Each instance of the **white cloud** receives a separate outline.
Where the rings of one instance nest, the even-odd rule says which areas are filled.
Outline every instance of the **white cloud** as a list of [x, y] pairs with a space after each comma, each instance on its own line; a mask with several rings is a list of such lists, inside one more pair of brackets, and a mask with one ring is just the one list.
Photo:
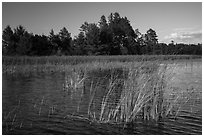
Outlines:
[[197, 28], [174, 28], [176, 29], [172, 29], [177, 32], [181, 32], [192, 31], [196, 29]]
[[198, 43], [202, 42], [202, 31], [197, 31], [189, 29], [173, 29], [178, 31], [171, 33], [171, 34], [164, 37], [164, 39], [170, 41], [172, 40], [179, 43], [181, 42], [184, 43]]

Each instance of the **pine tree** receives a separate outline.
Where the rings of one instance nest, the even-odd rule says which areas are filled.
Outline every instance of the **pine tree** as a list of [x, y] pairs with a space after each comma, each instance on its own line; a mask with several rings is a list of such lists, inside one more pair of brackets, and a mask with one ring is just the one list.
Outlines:
[[156, 31], [154, 31], [154, 30], [150, 28], [145, 35], [145, 40], [147, 48], [148, 53], [156, 54], [155, 53], [155, 47], [157, 46], [158, 42]]
[[2, 51], [3, 55], [13, 54], [15, 51], [14, 38], [13, 31], [9, 25], [3, 30], [2, 39]]
[[60, 30], [59, 35], [61, 42], [60, 48], [62, 53], [66, 55], [70, 54], [71, 52], [71, 42], [72, 38], [71, 37], [71, 33], [69, 33], [67, 29], [64, 27]]

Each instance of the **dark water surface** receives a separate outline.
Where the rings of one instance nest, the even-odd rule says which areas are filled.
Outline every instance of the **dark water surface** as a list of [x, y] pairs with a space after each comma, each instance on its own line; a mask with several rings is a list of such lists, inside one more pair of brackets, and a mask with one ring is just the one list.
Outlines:
[[[88, 89], [82, 90], [78, 90], [74, 93], [65, 89], [66, 81], [70, 74], [60, 73], [61, 74], [55, 73], [47, 75], [46, 74], [42, 74], [30, 76], [24, 76], [20, 75], [16, 76], [12, 75], [3, 75], [2, 82], [2, 123], [3, 134], [144, 134], [142, 135], [153, 134], [202, 134], [202, 98], [201, 94], [202, 88], [202, 71], [202, 64], [200, 62], [192, 66], [184, 64], [182, 64], [174, 69], [177, 77], [173, 80], [169, 81], [175, 88], [179, 88], [182, 90], [193, 88], [195, 89], [195, 96], [190, 103], [183, 105], [178, 116], [179, 117], [164, 119], [159, 122], [139, 120], [132, 125], [126, 127], [115, 124], [103, 124], [92, 122], [86, 119], [72, 117], [70, 115], [87, 116], [90, 97], [90, 92]], [[105, 89], [108, 83], [109, 75], [105, 78], [96, 73], [93, 72], [91, 78], [96, 80], [100, 78], [101, 82], [100, 85], [104, 85]], [[103, 88], [97, 90], [97, 99], [100, 103], [103, 96]], [[122, 78], [125, 79], [125, 75], [121, 75]]]

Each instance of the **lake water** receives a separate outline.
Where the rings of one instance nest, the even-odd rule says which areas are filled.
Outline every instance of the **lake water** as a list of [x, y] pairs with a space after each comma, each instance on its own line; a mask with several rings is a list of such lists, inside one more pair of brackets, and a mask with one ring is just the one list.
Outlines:
[[[185, 100], [180, 100], [179, 112], [176, 118], [170, 117], [158, 122], [139, 120], [130, 128], [115, 124], [103, 124], [89, 121], [89, 120], [81, 118], [80, 116], [88, 117], [87, 113], [90, 99], [91, 99], [90, 90], [78, 90], [74, 93], [70, 90], [66, 89], [67, 78], [71, 74], [64, 73], [42, 74], [30, 76], [16, 75], [8, 75], [3, 74], [2, 83], [2, 124], [3, 134], [82, 134], [140, 134], [144, 135], [149, 134], [195, 134], [202, 135], [202, 61], [196, 61], [194, 62], [181, 62], [170, 64], [169, 65], [167, 74], [173, 76], [168, 79], [166, 91], [167, 93], [172, 92], [171, 97], [174, 96], [180, 95], [184, 97], [189, 97]], [[100, 81], [101, 88], [96, 90], [96, 101], [101, 102], [104, 94], [103, 92], [109, 82], [110, 76], [104, 77], [99, 73], [93, 73], [90, 74], [92, 81]], [[121, 79], [125, 79], [125, 75], [120, 75]], [[72, 115], [76, 115], [80, 117], [72, 117]], [[110, 73], [108, 70], [106, 74]], [[87, 85], [91, 83], [86, 83]], [[119, 89], [120, 85], [118, 85]], [[194, 92], [187, 92], [192, 91]]]

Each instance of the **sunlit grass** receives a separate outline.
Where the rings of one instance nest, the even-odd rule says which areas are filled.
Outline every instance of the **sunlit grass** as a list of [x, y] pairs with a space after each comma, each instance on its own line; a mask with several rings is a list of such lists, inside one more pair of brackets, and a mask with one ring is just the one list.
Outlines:
[[102, 64], [104, 65], [109, 64], [113, 64], [113, 66], [117, 64], [129, 63], [133, 62], [154, 61], [167, 61], [178, 60], [187, 59], [185, 60], [194, 59], [200, 59], [201, 57], [202, 56], [178, 55], [150, 55], [146, 56], [142, 55], [132, 55], [124, 56], [121, 55], [117, 56], [51, 56], [33, 57], [25, 56], [19, 57], [15, 57], [3, 56], [2, 59], [2, 72], [7, 74], [24, 73], [43, 73], [64, 72], [69, 71], [73, 68], [78, 68], [86, 66], [88, 66], [88, 69], [92, 68], [92, 64], [95, 68], [98, 64]]

